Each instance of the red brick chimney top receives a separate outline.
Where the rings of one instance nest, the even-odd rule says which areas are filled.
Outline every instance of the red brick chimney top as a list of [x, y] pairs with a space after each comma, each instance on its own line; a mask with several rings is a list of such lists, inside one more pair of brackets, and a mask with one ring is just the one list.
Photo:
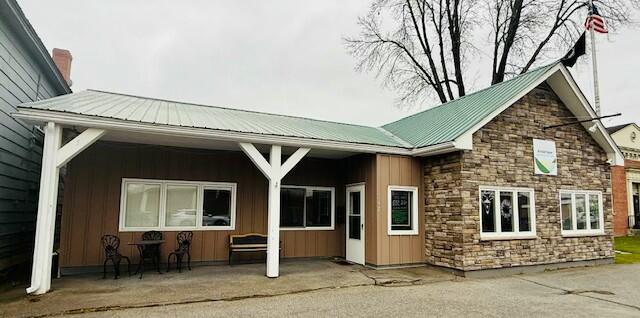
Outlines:
[[52, 51], [52, 57], [54, 62], [58, 68], [63, 77], [69, 86], [71, 86], [72, 82], [70, 78], [71, 67], [72, 57], [70, 51], [64, 49], [54, 48]]

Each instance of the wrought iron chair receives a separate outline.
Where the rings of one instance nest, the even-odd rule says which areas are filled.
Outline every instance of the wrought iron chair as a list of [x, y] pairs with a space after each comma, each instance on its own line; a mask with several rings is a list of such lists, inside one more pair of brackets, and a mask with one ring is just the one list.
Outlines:
[[131, 263], [129, 258], [120, 254], [119, 251], [120, 239], [116, 236], [107, 234], [107, 235], [102, 236], [101, 240], [105, 253], [106, 258], [103, 264], [103, 279], [107, 278], [106, 277], [106, 265], [110, 259], [114, 267], [114, 279], [117, 279], [120, 275], [120, 264], [122, 259], [125, 259], [127, 262], [127, 271], [130, 276], [130, 267]]
[[167, 273], [170, 269], [170, 260], [173, 255], [176, 261], [176, 266], [180, 273], [182, 268], [183, 259], [186, 254], [187, 258], [187, 266], [188, 270], [191, 270], [190, 262], [191, 258], [190, 253], [190, 248], [192, 241], [193, 236], [193, 232], [189, 231], [182, 231], [178, 233], [176, 238], [178, 243], [178, 247], [173, 252], [169, 253], [168, 257], [167, 266]]
[[156, 231], [147, 231], [142, 234], [142, 240], [145, 241], [158, 240], [162, 240], [163, 238], [162, 232]]
[[[151, 260], [153, 265], [156, 267], [158, 273], [160, 273], [160, 244], [156, 245], [150, 245], [145, 247], [140, 251], [141, 257], [140, 263], [137, 272], [140, 271], [140, 278], [142, 278], [142, 273], [144, 270], [144, 262], [147, 260]], [[147, 231], [142, 234], [142, 241], [151, 241], [162, 240], [163, 236], [162, 232], [156, 231]]]

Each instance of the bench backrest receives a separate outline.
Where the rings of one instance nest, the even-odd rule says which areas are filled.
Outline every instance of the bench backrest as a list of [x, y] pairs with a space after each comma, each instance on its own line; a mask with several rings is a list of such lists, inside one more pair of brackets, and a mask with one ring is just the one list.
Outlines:
[[254, 233], [249, 233], [251, 234], [235, 235], [230, 235], [229, 239], [231, 245], [248, 245], [263, 244], [267, 244], [267, 235]]

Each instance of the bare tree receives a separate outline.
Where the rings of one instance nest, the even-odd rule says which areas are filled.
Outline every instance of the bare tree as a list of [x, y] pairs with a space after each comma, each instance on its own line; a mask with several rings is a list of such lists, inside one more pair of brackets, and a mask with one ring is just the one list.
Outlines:
[[[526, 72], [539, 61], [547, 59], [547, 54], [555, 53], [557, 58], [559, 51], [568, 49], [583, 28], [582, 24], [587, 12], [587, 0], [374, 0], [368, 14], [358, 19], [361, 29], [360, 36], [346, 39], [348, 49], [358, 60], [358, 70], [375, 72], [377, 76], [383, 79], [383, 83], [399, 92], [401, 102], [409, 103], [423, 97], [434, 97], [443, 103], [466, 94], [465, 79], [464, 75], [469, 59], [470, 52], [480, 52], [469, 40], [481, 37], [483, 33], [491, 32], [490, 40], [492, 63], [491, 84], [502, 82], [508, 75]], [[640, 0], [614, 0], [596, 1], [600, 13], [607, 20], [610, 30], [630, 22], [630, 8], [639, 6]]]

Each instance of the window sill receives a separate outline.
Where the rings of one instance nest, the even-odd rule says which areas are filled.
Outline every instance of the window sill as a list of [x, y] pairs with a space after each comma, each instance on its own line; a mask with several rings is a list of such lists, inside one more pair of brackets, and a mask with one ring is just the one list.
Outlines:
[[120, 228], [118, 232], [139, 232], [152, 231], [169, 232], [192, 231], [232, 231], [236, 228], [232, 226], [212, 226], [210, 227], [167, 227], [161, 228], [157, 227], [153, 228], [154, 227], [144, 228]]
[[482, 235], [481, 233], [480, 241], [489, 241], [510, 240], [525, 240], [538, 239], [538, 236], [535, 234], [512, 235]]
[[564, 238], [581, 237], [592, 237], [603, 236], [607, 236], [607, 234], [603, 232], [592, 232], [588, 231], [586, 232], [564, 232], [560, 235]]
[[388, 231], [388, 235], [391, 236], [411, 236], [420, 234], [418, 232], [418, 231]]
[[280, 230], [283, 231], [331, 231], [336, 229], [333, 227], [280, 227]]

